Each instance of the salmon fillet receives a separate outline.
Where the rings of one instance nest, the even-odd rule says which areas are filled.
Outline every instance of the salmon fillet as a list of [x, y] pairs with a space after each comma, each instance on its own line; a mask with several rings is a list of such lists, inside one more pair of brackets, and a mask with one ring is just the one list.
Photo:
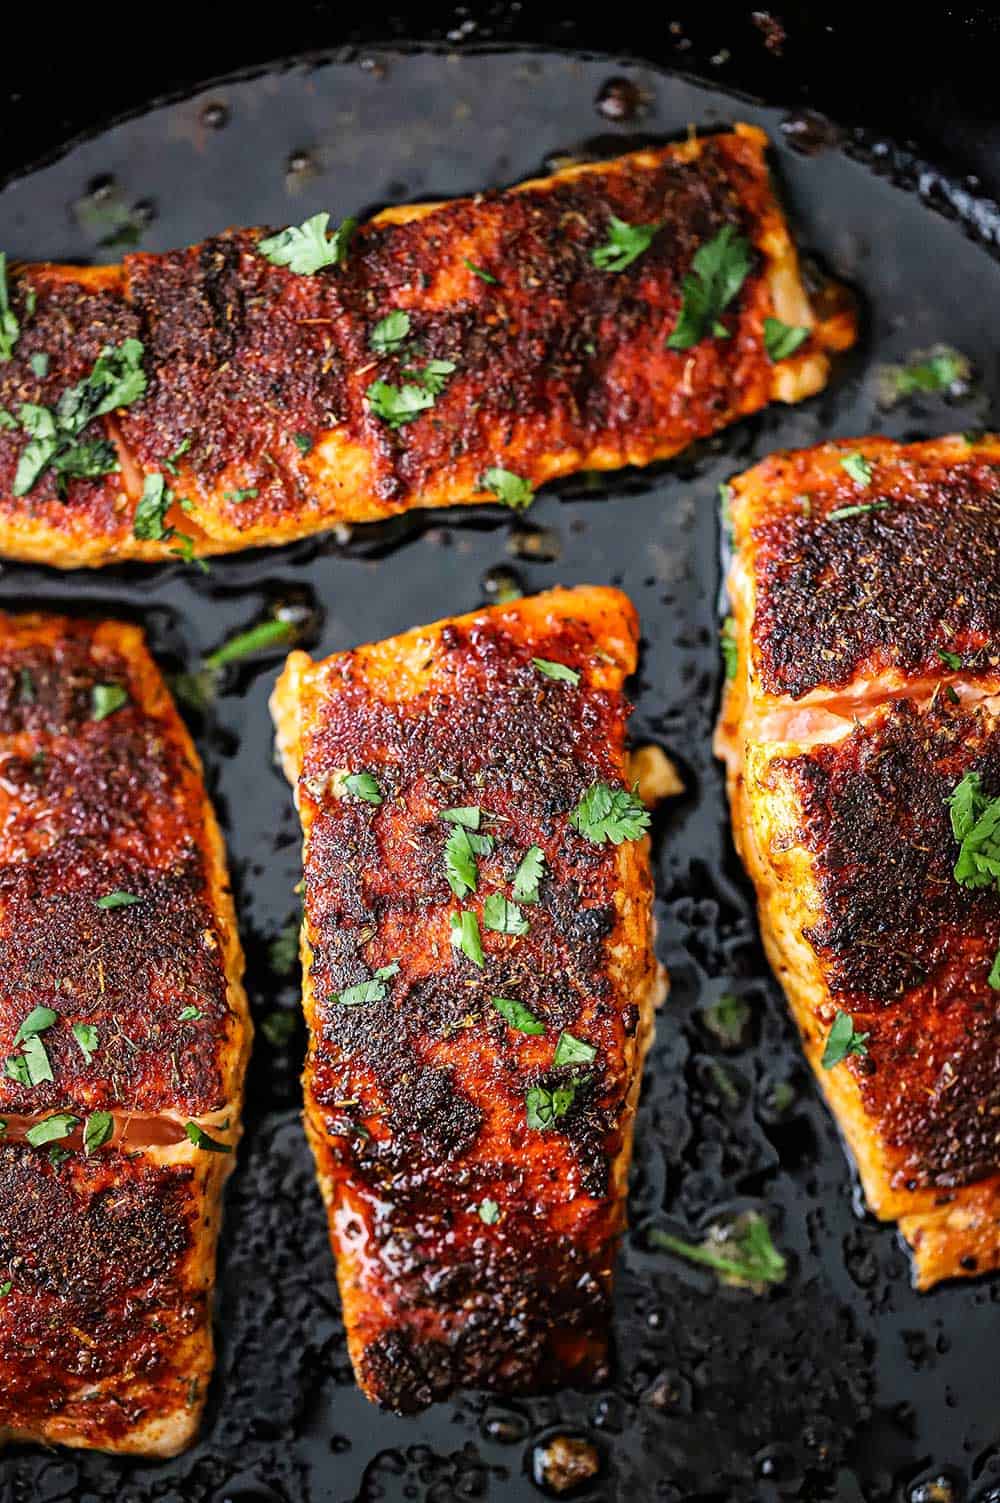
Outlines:
[[660, 976], [652, 947], [652, 887], [644, 808], [626, 786], [624, 680], [636, 667], [637, 620], [630, 602], [616, 590], [590, 587], [552, 592], [445, 621], [314, 663], [302, 652], [291, 653], [272, 700], [279, 745], [304, 828], [304, 1004], [310, 1037], [305, 1077], [305, 1119], [327, 1208], [352, 1362], [366, 1396], [398, 1411], [416, 1410], [463, 1384], [509, 1392], [600, 1381], [606, 1374], [611, 1272], [621, 1232], [635, 1107]]
[[[128, 255], [118, 267], [23, 266], [10, 270], [9, 301], [18, 336], [6, 355], [0, 329], [0, 555], [68, 567], [208, 554], [283, 542], [342, 524], [389, 517], [410, 509], [521, 496], [555, 476], [663, 459], [773, 400], [798, 401], [825, 385], [829, 349], [854, 341], [853, 317], [830, 302], [815, 314], [801, 282], [796, 253], [770, 183], [763, 132], [742, 124], [730, 132], [567, 169], [502, 193], [384, 211], [338, 243], [339, 261], [309, 274], [267, 259], [260, 230], [233, 230], [176, 253]], [[802, 343], [767, 354], [767, 320], [779, 320]], [[710, 282], [720, 310], [692, 323]], [[696, 260], [728, 243], [728, 270]], [[688, 311], [678, 348], [670, 348], [686, 302]]]
[[1000, 486], [1000, 441], [952, 437], [908, 446], [873, 437], [772, 456], [732, 483], [733, 561], [729, 579], [736, 656], [717, 731], [717, 750], [726, 760], [736, 843], [757, 890], [765, 946], [803, 1037], [804, 1047], [856, 1162], [869, 1206], [882, 1219], [895, 1220], [912, 1248], [917, 1287], [1000, 1267], [1000, 965], [1000, 905], [984, 823], [969, 843], [964, 837], [1000, 791]]
[[137, 627], [36, 616], [0, 616], [0, 1060], [0, 1440], [30, 1440], [167, 1457], [192, 1440], [203, 1407], [213, 1360], [210, 1309], [222, 1186], [233, 1160], [250, 1029], [241, 982], [243, 964], [218, 828], [203, 789], [198, 758]]

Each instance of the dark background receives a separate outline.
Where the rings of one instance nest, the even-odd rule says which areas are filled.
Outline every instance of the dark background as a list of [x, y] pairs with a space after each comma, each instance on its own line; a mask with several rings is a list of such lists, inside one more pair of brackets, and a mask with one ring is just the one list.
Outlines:
[[723, 0], [657, 4], [644, 0], [577, 0], [576, 6], [521, 3], [356, 5], [339, 0], [269, 0], [252, 5], [175, 0], [167, 7], [55, 7], [38, 28], [27, 10], [7, 15], [0, 92], [0, 178], [50, 153], [71, 135], [203, 79], [298, 52], [405, 39], [544, 43], [616, 51], [702, 74], [723, 87], [744, 89], [773, 103], [818, 108], [847, 125], [860, 125], [913, 141], [922, 154], [954, 173], [974, 173], [983, 189], [1000, 198], [1000, 97], [996, 85], [1000, 50], [1000, 11], [995, 5], [861, 4], [780, 3], [769, 10]]

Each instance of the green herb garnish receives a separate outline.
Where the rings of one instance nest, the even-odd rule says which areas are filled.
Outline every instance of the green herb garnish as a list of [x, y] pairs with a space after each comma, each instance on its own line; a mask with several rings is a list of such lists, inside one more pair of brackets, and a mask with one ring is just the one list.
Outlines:
[[988, 977], [988, 984], [992, 989], [1000, 991], [1000, 950], [999, 948], [993, 962]]
[[88, 1117], [84, 1127], [83, 1142], [85, 1154], [89, 1156], [107, 1143], [112, 1136], [114, 1129], [114, 1119], [112, 1113], [105, 1111], [96, 1111]]
[[110, 892], [97, 899], [95, 903], [96, 907], [103, 910], [112, 910], [122, 907], [132, 906], [142, 902], [142, 898], [122, 890], [118, 889]]
[[822, 1067], [826, 1070], [830, 1070], [850, 1055], [864, 1057], [868, 1055], [867, 1041], [870, 1035], [856, 1031], [851, 1015], [839, 1009], [828, 1034], [821, 1062]]
[[562, 663], [535, 657], [531, 660], [535, 668], [546, 677], [558, 681], [563, 681], [575, 686], [579, 684], [582, 674]]
[[826, 521], [832, 521], [841, 520], [888, 508], [890, 503], [886, 501], [863, 503], [837, 508], [827, 514]]
[[937, 648], [936, 650], [939, 657], [944, 664], [953, 671], [957, 671], [961, 669], [963, 665], [962, 659], [960, 655], [945, 649]]
[[256, 498], [259, 494], [259, 488], [255, 486], [239, 488], [223, 492], [223, 499], [232, 504], [240, 505], [247, 500]]
[[178, 1022], [191, 1022], [200, 1020], [203, 1016], [202, 1010], [193, 1005], [187, 1005], [181, 1009], [177, 1016]]
[[773, 317], [767, 317], [764, 321], [764, 339], [765, 349], [769, 359], [774, 363], [787, 359], [798, 350], [809, 337], [812, 330], [808, 327], [790, 326]]
[[554, 1066], [589, 1063], [595, 1058], [597, 1051], [593, 1045], [577, 1038], [565, 1030], [559, 1035], [553, 1061]]
[[435, 405], [435, 394], [422, 385], [407, 384], [400, 387], [378, 379], [369, 385], [366, 394], [372, 413], [395, 430], [416, 419], [420, 414]]
[[539, 847], [533, 846], [526, 852], [515, 873], [512, 890], [515, 900], [521, 903], [537, 903], [539, 896], [539, 884], [545, 869], [544, 855]]
[[723, 658], [726, 681], [732, 681], [737, 676], [739, 661], [739, 652], [736, 634], [736, 625], [735, 618], [730, 615], [725, 618], [720, 635], [720, 646]]
[[1000, 883], [1000, 798], [989, 799], [982, 791], [980, 774], [968, 771], [963, 777], [948, 798], [952, 831], [961, 848], [954, 869], [955, 880], [965, 887], [975, 888], [987, 886], [994, 882]]
[[24, 1086], [33, 1087], [44, 1082], [50, 1082], [54, 1079], [49, 1059], [41, 1038], [35, 1033], [24, 1038], [21, 1054], [8, 1057], [4, 1062], [5, 1074], [11, 1079]]
[[292, 441], [303, 455], [308, 455], [314, 446], [314, 440], [311, 434], [303, 432], [297, 432], [292, 435]]
[[491, 1004], [503, 1017], [509, 1026], [519, 1032], [530, 1035], [540, 1035], [545, 1033], [545, 1025], [525, 1006], [517, 1000], [493, 995], [490, 999]]
[[140, 540], [163, 541], [176, 540], [179, 546], [177, 554], [192, 562], [194, 539], [166, 524], [166, 516], [172, 506], [178, 499], [166, 484], [162, 473], [157, 472], [145, 475], [143, 491], [134, 513], [132, 530], [135, 537]]
[[481, 819], [481, 809], [477, 806], [460, 806], [438, 812], [438, 817], [445, 821], [462, 826], [471, 831], [479, 831]]
[[232, 1147], [222, 1143], [213, 1138], [199, 1125], [192, 1121], [184, 1123], [184, 1131], [190, 1142], [200, 1149], [211, 1152], [227, 1154], [232, 1153]]
[[482, 1222], [487, 1225], [494, 1225], [500, 1220], [500, 1209], [498, 1203], [492, 1199], [486, 1198], [481, 1201], [477, 1209], [478, 1214]]
[[330, 215], [324, 212], [312, 216], [299, 226], [290, 226], [274, 235], [258, 242], [257, 249], [272, 265], [286, 267], [296, 275], [311, 275], [328, 266], [342, 265], [346, 259], [349, 242], [358, 222], [352, 218], [344, 219], [332, 235], [328, 234]]
[[13, 1042], [15, 1046], [26, 1039], [49, 1029], [58, 1021], [59, 1015], [55, 1010], [45, 1006], [36, 1006], [22, 1021], [16, 1033]]
[[203, 664], [206, 669], [214, 671], [250, 656], [259, 651], [290, 643], [294, 640], [297, 631], [294, 623], [279, 617], [266, 620], [229, 639], [218, 648], [204, 657]]
[[787, 1277], [787, 1259], [775, 1248], [766, 1219], [757, 1212], [749, 1212], [738, 1220], [725, 1235], [714, 1237], [701, 1244], [692, 1244], [653, 1227], [648, 1240], [654, 1246], [674, 1253], [688, 1260], [711, 1268], [723, 1276], [725, 1282], [748, 1287], [780, 1284]]
[[483, 905], [483, 920], [485, 927], [489, 930], [506, 934], [520, 936], [529, 932], [529, 923], [516, 903], [509, 901], [502, 893], [491, 893], [486, 898]]
[[29, 358], [29, 363], [33, 373], [39, 381], [44, 379], [48, 373], [50, 363], [48, 354], [40, 351], [35, 351]]
[[569, 817], [570, 826], [585, 838], [596, 844], [612, 843], [617, 845], [627, 840], [638, 840], [650, 825], [650, 816], [636, 792], [614, 787], [603, 780], [596, 780], [587, 791]]
[[484, 960], [481, 936], [478, 920], [475, 914], [468, 910], [463, 910], [460, 915], [452, 913], [449, 918], [451, 932], [450, 939], [453, 946], [460, 949], [465, 956], [481, 970], [484, 965]]
[[745, 1000], [733, 993], [724, 993], [703, 1009], [702, 1015], [706, 1025], [722, 1044], [728, 1047], [736, 1047], [741, 1041], [750, 1017], [750, 1009]]
[[525, 1100], [527, 1124], [531, 1129], [547, 1130], [566, 1115], [573, 1103], [578, 1089], [583, 1084], [586, 1077], [578, 1077], [551, 1090], [538, 1086], [530, 1088], [526, 1093]]
[[463, 824], [456, 824], [449, 835], [445, 845], [445, 866], [447, 878], [452, 891], [459, 898], [476, 891], [478, 880], [477, 856], [491, 854], [494, 844], [490, 837], [472, 833]]
[[854, 451], [841, 457], [839, 462], [841, 466], [854, 482], [866, 488], [872, 481], [873, 467], [860, 451]]
[[88, 377], [63, 392], [54, 411], [36, 404], [23, 403], [17, 417], [30, 440], [21, 453], [12, 489], [15, 496], [26, 495], [45, 471], [53, 468], [61, 483], [67, 478], [93, 478], [116, 471], [119, 467], [115, 446], [105, 439], [80, 441], [80, 436], [94, 419], [135, 402], [146, 390], [146, 378], [142, 368], [143, 344], [136, 339], [126, 339], [119, 347], [105, 346]]
[[93, 686], [92, 695], [92, 701], [91, 720], [102, 721], [122, 707], [128, 702], [128, 694], [124, 687], [118, 684], [98, 684]]
[[409, 336], [411, 325], [409, 314], [402, 310], [395, 310], [380, 320], [373, 328], [369, 337], [370, 346], [375, 352], [383, 355], [397, 351]]
[[619, 272], [625, 269], [647, 251], [661, 225], [657, 223], [638, 224], [632, 225], [611, 214], [609, 218], [606, 242], [591, 251], [591, 260], [594, 266], [603, 271]]
[[370, 980], [353, 985], [333, 995], [331, 1000], [342, 1006], [353, 1007], [384, 1001], [388, 994], [387, 981], [398, 974], [400, 968], [397, 961], [376, 970]]
[[500, 285], [499, 279], [467, 258], [463, 258], [463, 263], [470, 272], [485, 283], [492, 285]]
[[78, 1117], [68, 1112], [58, 1112], [32, 1125], [25, 1133], [25, 1139], [33, 1147], [40, 1147], [47, 1143], [63, 1140], [71, 1134], [81, 1121]]
[[0, 362], [6, 363], [10, 361], [20, 333], [19, 322], [10, 307], [5, 253], [0, 252]]
[[375, 806], [381, 805], [383, 798], [380, 788], [374, 776], [369, 771], [363, 771], [359, 773], [351, 773], [344, 776], [343, 785], [346, 792], [354, 797]]
[[534, 498], [534, 490], [530, 481], [500, 466], [494, 466], [484, 472], [479, 482], [481, 489], [492, 493], [496, 499], [513, 510], [525, 510], [530, 506]]
[[667, 342], [668, 348], [681, 351], [690, 349], [710, 333], [719, 338], [729, 338], [729, 331], [721, 321], [721, 315], [739, 292], [752, 266], [752, 250], [748, 240], [728, 224], [694, 254], [691, 272], [685, 276], [682, 286], [683, 300], [677, 323]]

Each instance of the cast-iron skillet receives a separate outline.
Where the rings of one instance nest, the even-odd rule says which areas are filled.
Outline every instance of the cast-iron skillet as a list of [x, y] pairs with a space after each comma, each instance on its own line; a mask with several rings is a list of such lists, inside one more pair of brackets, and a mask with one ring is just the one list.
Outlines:
[[[318, 1194], [298, 1118], [302, 1031], [296, 1016], [297, 980], [272, 946], [296, 915], [299, 841], [287, 789], [274, 766], [266, 703], [278, 657], [230, 669], [208, 710], [190, 712], [229, 842], [259, 1035], [249, 1081], [246, 1137], [230, 1192], [219, 1279], [219, 1365], [201, 1441], [178, 1461], [154, 1464], [26, 1448], [0, 1462], [2, 1502], [247, 1503], [538, 1498], [533, 1470], [551, 1437], [569, 1432], [595, 1446], [601, 1471], [574, 1496], [591, 1500], [910, 1499], [1000, 1498], [997, 1281], [969, 1281], [916, 1296], [893, 1230], [864, 1216], [835, 1129], [803, 1065], [793, 1030], [760, 951], [750, 892], [732, 852], [719, 769], [709, 747], [719, 685], [717, 484], [771, 449], [875, 430], [906, 438], [987, 424], [998, 384], [992, 313], [1000, 307], [1000, 269], [987, 250], [999, 227], [990, 206], [896, 150], [801, 122], [655, 69], [551, 51], [388, 50], [287, 65], [223, 83], [116, 125], [0, 191], [0, 243], [12, 257], [116, 260], [123, 238], [157, 251], [236, 223], [289, 223], [325, 207], [337, 218], [403, 199], [466, 192], [532, 175], [565, 154], [618, 152], [641, 141], [742, 118], [763, 123], [775, 141], [774, 164], [802, 243], [857, 289], [865, 312], [862, 345], [838, 366], [830, 390], [801, 409], [774, 409], [663, 468], [570, 482], [545, 493], [524, 522], [491, 510], [428, 516], [218, 562], [206, 577], [177, 565], [69, 575], [13, 565], [0, 571], [0, 603], [141, 618], [166, 670], [194, 672], [202, 653], [275, 608], [292, 609], [307, 645], [325, 653], [478, 605], [512, 568], [526, 590], [582, 581], [621, 584], [641, 610], [645, 646], [635, 691], [634, 738], [661, 742], [682, 767], [688, 792], [658, 817], [655, 844], [661, 952], [674, 978], [647, 1070], [616, 1306], [614, 1383], [604, 1391], [508, 1402], [466, 1393], [418, 1418], [400, 1419], [371, 1409], [352, 1384]], [[762, 1208], [792, 1265], [786, 1285], [757, 1298], [648, 1246], [650, 1226], [697, 1238], [717, 1215]], [[960, 401], [932, 396], [880, 411], [877, 369], [944, 341], [972, 359], [977, 379]], [[724, 1047], [705, 1023], [704, 1008], [728, 990], [751, 1003], [751, 1022], [739, 1047]], [[627, 79], [625, 119], [594, 109], [610, 76]], [[290, 1042], [272, 1042], [290, 1018]]]

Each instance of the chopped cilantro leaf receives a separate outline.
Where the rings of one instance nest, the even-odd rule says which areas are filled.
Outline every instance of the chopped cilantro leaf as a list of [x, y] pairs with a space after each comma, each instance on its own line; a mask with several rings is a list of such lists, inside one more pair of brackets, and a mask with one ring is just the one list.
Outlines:
[[591, 259], [594, 266], [600, 270], [618, 273], [625, 269], [647, 251], [655, 235], [661, 227], [659, 223], [638, 224], [632, 225], [611, 214], [609, 218], [606, 241], [591, 251]]
[[483, 919], [485, 927], [489, 930], [511, 935], [525, 935], [529, 930], [529, 922], [515, 902], [508, 901], [502, 893], [490, 893], [485, 900], [483, 907]]
[[525, 1098], [527, 1125], [532, 1129], [547, 1130], [566, 1115], [572, 1105], [579, 1087], [583, 1084], [585, 1077], [577, 1077], [551, 1090], [538, 1086], [530, 1088], [526, 1093]]
[[650, 816], [635, 791], [613, 787], [602, 780], [596, 780], [587, 791], [569, 817], [570, 826], [585, 838], [596, 844], [611, 842], [616, 845], [626, 840], [638, 840], [650, 824]]
[[26, 1039], [49, 1029], [58, 1021], [59, 1014], [51, 1008], [44, 1006], [37, 1006], [23, 1019], [14, 1037], [13, 1044], [17, 1045]]
[[463, 263], [470, 272], [485, 283], [492, 285], [500, 285], [499, 279], [467, 258], [463, 258]]
[[774, 363], [787, 359], [798, 350], [803, 343], [809, 338], [811, 331], [809, 327], [791, 326], [771, 316], [764, 319], [764, 339], [765, 349], [769, 359]]
[[344, 776], [343, 781], [344, 789], [348, 794], [372, 805], [378, 806], [382, 804], [383, 798], [380, 788], [374, 776], [368, 770], [357, 773], [350, 773]]
[[452, 946], [460, 949], [465, 956], [480, 969], [484, 967], [484, 960], [481, 936], [477, 916], [469, 910], [463, 910], [460, 915], [452, 913], [449, 920], [451, 931], [450, 938]]
[[692, 270], [684, 278], [682, 286], [683, 299], [677, 323], [667, 342], [668, 348], [681, 351], [690, 349], [710, 333], [716, 337], [729, 338], [729, 331], [721, 321], [721, 315], [737, 295], [751, 269], [752, 253], [750, 242], [727, 223], [713, 238], [700, 247], [693, 257]]
[[944, 664], [953, 671], [957, 671], [961, 669], [963, 665], [961, 655], [942, 648], [937, 648], [936, 650], [939, 657]]
[[534, 490], [532, 484], [526, 479], [500, 466], [494, 466], [484, 472], [479, 483], [482, 489], [491, 493], [503, 504], [514, 510], [525, 510], [530, 506], [534, 498]]
[[57, 1112], [32, 1125], [25, 1133], [25, 1139], [33, 1147], [39, 1147], [51, 1142], [65, 1140], [79, 1124], [80, 1118], [68, 1112]]
[[972, 888], [988, 886], [993, 883], [1000, 885], [1000, 798], [991, 799], [982, 792], [980, 774], [970, 771], [964, 775], [948, 798], [953, 835], [959, 844], [959, 853], [954, 869], [955, 880], [964, 886]]
[[490, 999], [491, 1004], [501, 1015], [510, 1027], [522, 1033], [532, 1035], [542, 1035], [545, 1031], [545, 1025], [525, 1006], [517, 1000], [493, 995]]
[[535, 668], [546, 677], [558, 681], [563, 681], [575, 686], [579, 684], [581, 677], [581, 673], [562, 663], [541, 658], [533, 657], [532, 662]]
[[220, 1142], [213, 1138], [198, 1124], [192, 1121], [184, 1123], [184, 1130], [187, 1137], [195, 1146], [202, 1150], [217, 1153], [228, 1154], [232, 1152], [232, 1146]]
[[739, 652], [736, 637], [736, 626], [735, 617], [727, 616], [724, 621], [720, 635], [720, 645], [723, 658], [726, 681], [732, 681], [736, 677], [739, 661]]
[[481, 809], [477, 806], [460, 806], [439, 812], [439, 818], [448, 822], [460, 825], [471, 831], [479, 831], [481, 819]]
[[411, 324], [409, 314], [403, 310], [395, 310], [378, 321], [372, 330], [369, 339], [370, 346], [377, 354], [389, 354], [397, 351], [409, 336]]
[[331, 999], [340, 1005], [350, 1007], [364, 1005], [385, 1000], [388, 994], [386, 982], [398, 973], [400, 968], [398, 963], [394, 962], [376, 970], [370, 980], [353, 985], [333, 995]]
[[828, 1034], [821, 1062], [823, 1069], [830, 1070], [851, 1054], [866, 1058], [868, 1053], [867, 1042], [870, 1034], [856, 1032], [851, 1015], [839, 1009]]
[[85, 1153], [88, 1157], [110, 1140], [114, 1130], [114, 1119], [111, 1113], [106, 1111], [95, 1111], [87, 1118], [84, 1129], [83, 1142]]
[[560, 1035], [558, 1039], [553, 1061], [555, 1066], [560, 1066], [572, 1064], [591, 1063], [598, 1052], [594, 1046], [582, 1040], [578, 1039], [570, 1033], [564, 1030]]
[[19, 322], [10, 307], [5, 253], [0, 252], [0, 361], [5, 363], [11, 360], [20, 332]]
[[345, 219], [331, 236], [328, 232], [330, 216], [325, 212], [310, 217], [299, 226], [291, 226], [258, 242], [257, 251], [273, 265], [285, 267], [297, 275], [311, 275], [328, 266], [341, 265], [345, 261], [350, 239], [357, 226], [357, 220], [350, 218]]
[[539, 884], [545, 869], [544, 855], [538, 846], [532, 846], [526, 852], [515, 873], [512, 890], [515, 900], [521, 903], [536, 903], [539, 897]]
[[106, 894], [96, 900], [96, 907], [105, 910], [111, 910], [123, 907], [133, 906], [142, 902], [141, 898], [122, 890], [118, 889]]
[[95, 684], [92, 691], [92, 707], [91, 718], [95, 721], [100, 721], [106, 718], [124, 706], [128, 701], [129, 696], [124, 687], [118, 684]]
[[500, 1209], [498, 1204], [494, 1199], [485, 1198], [479, 1204], [477, 1212], [482, 1222], [487, 1225], [494, 1225], [500, 1220]]
[[864, 503], [837, 508], [827, 514], [826, 521], [836, 521], [858, 516], [871, 512], [887, 509], [890, 504], [887, 500], [878, 502]]
[[854, 482], [864, 487], [869, 486], [872, 480], [873, 468], [871, 462], [859, 451], [854, 451], [839, 458], [840, 465]]

